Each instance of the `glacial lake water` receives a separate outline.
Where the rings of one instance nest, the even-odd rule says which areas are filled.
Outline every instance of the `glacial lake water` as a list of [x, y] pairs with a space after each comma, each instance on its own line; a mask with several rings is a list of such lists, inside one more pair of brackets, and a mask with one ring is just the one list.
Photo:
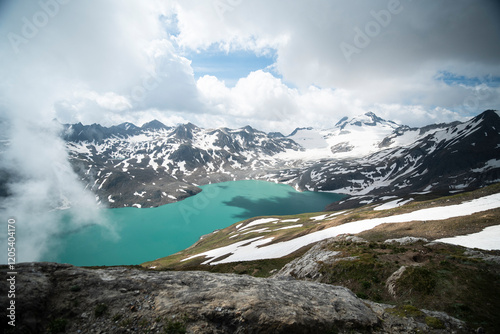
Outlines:
[[203, 192], [179, 202], [155, 208], [124, 208], [104, 210], [107, 219], [112, 225], [111, 229], [98, 225], [91, 225], [74, 232], [59, 236], [57, 241], [58, 247], [49, 254], [43, 256], [42, 261], [53, 261], [81, 266], [114, 265], [124, 265], [139, 264], [175, 253], [192, 245], [203, 235], [229, 226], [241, 220], [264, 215], [283, 215], [323, 211], [326, 205], [339, 200], [345, 196], [331, 193], [298, 192], [290, 186], [262, 181], [247, 180], [221, 183], [201, 186]]

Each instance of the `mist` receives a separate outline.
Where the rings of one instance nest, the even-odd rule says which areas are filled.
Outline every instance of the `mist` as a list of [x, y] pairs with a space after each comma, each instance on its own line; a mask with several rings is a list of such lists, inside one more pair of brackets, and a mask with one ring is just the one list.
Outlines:
[[[57, 124], [38, 124], [30, 122], [19, 122], [12, 120], [10, 131], [9, 143], [6, 151], [2, 153], [1, 167], [9, 176], [7, 187], [10, 196], [2, 201], [0, 216], [5, 220], [12, 218], [16, 220], [16, 248], [17, 262], [36, 261], [41, 259], [44, 254], [57, 248], [57, 242], [55, 236], [63, 231], [67, 232], [89, 224], [106, 224], [106, 221], [92, 194], [85, 190], [74, 173], [68, 161], [64, 143], [59, 139]], [[60, 210], [67, 210], [71, 217], [69, 225], [63, 226], [60, 220]], [[2, 231], [2, 243], [7, 242], [6, 231]]]

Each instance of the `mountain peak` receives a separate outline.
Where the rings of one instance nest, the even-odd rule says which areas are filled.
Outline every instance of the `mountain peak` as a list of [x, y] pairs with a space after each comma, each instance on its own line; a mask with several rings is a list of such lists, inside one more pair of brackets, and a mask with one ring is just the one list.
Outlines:
[[392, 121], [388, 121], [378, 116], [372, 112], [366, 112], [365, 114], [356, 116], [349, 119], [348, 117], [344, 117], [334, 126], [343, 130], [347, 126], [354, 126], [358, 127], [367, 126], [376, 126], [381, 125], [385, 127], [389, 127], [394, 129], [399, 127], [400, 125]]
[[474, 118], [481, 119], [495, 119], [500, 118], [500, 111], [490, 109], [483, 112]]
[[189, 122], [190, 123], [182, 124], [177, 126], [173, 133], [174, 134], [176, 138], [180, 139], [189, 140], [193, 139], [193, 131], [200, 129], [195, 125]]
[[167, 129], [168, 127], [159, 121], [155, 119], [142, 125], [141, 129], [147, 129], [156, 130], [163, 129]]
[[125, 122], [116, 126], [117, 129], [122, 129], [126, 131], [130, 130], [130, 129], [134, 130], [139, 128], [134, 124], [129, 122]]
[[346, 116], [342, 117], [335, 125], [335, 127], [339, 126], [343, 123], [347, 121], [349, 118]]
[[311, 127], [299, 127], [295, 129], [292, 133], [287, 136], [287, 137], [291, 137], [295, 135], [300, 131], [304, 130], [308, 130], [309, 131], [314, 129]]

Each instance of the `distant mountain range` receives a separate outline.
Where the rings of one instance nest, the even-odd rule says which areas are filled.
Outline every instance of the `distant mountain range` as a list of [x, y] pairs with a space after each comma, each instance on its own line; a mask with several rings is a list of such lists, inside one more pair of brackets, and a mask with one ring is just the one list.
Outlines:
[[239, 129], [202, 129], [191, 123], [169, 127], [156, 120], [138, 127], [128, 122], [107, 128], [97, 124], [87, 125], [78, 124], [64, 125], [63, 137], [66, 141], [74, 169], [100, 202], [111, 207], [152, 207], [181, 200], [200, 191], [199, 185], [233, 180], [256, 179], [290, 184], [299, 190], [326, 191], [348, 194], [349, 198], [330, 207], [350, 207], [387, 198], [435, 193], [440, 195], [473, 189], [500, 181], [500, 112], [489, 110], [464, 123], [437, 124], [419, 128], [413, 128], [385, 120], [370, 112], [353, 118], [344, 117], [331, 129], [296, 128], [288, 137], [278, 133], [265, 133], [249, 126]]

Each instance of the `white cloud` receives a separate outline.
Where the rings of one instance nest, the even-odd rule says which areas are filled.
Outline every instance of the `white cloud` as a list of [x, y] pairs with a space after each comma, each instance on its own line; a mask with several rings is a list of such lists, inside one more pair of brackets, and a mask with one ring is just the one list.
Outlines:
[[[14, 34], [24, 39], [22, 43], [12, 45], [8, 39], [4, 39], [0, 54], [2, 66], [0, 70], [0, 103], [2, 132], [11, 142], [1, 154], [0, 169], [8, 172], [11, 177], [8, 185], [11, 196], [0, 203], [1, 217], [15, 217], [19, 223], [19, 248], [18, 261], [30, 261], [40, 259], [41, 253], [54, 246], [50, 236], [87, 224], [103, 223], [103, 218], [93, 195], [84, 189], [68, 161], [64, 143], [58, 138], [59, 129], [52, 120], [54, 116], [61, 115], [71, 121], [86, 119], [97, 122], [136, 106], [138, 102], [129, 91], [135, 87], [144, 85], [143, 77], [156, 68], [155, 53], [143, 52], [159, 41], [168, 38], [158, 18], [163, 9], [153, 1], [140, 5], [136, 3], [123, 7], [119, 1], [96, 2], [67, 2], [46, 0], [48, 1], [25, 1], [7, 5], [8, 15], [2, 12], [0, 19], [0, 36]], [[68, 204], [72, 205], [71, 224], [66, 226], [58, 217], [58, 211], [49, 210], [63, 207]], [[51, 3], [53, 16], [43, 7]], [[7, 239], [3, 230], [0, 244], [4, 245]]]
[[113, 92], [108, 92], [104, 94], [99, 94], [94, 91], [75, 92], [75, 99], [81, 99], [95, 102], [101, 108], [110, 110], [115, 111], [121, 111], [132, 108], [132, 106], [128, 98], [124, 96], [119, 95]]
[[395, 103], [368, 103], [359, 98], [357, 94], [349, 90], [341, 89], [334, 90], [309, 86], [306, 90], [292, 89], [285, 85], [282, 80], [262, 71], [251, 72], [248, 77], [240, 79], [234, 87], [230, 88], [223, 82], [212, 76], [205, 76], [198, 79], [197, 84], [202, 100], [210, 112], [226, 119], [225, 126], [237, 127], [246, 124], [251, 124], [265, 131], [279, 131], [285, 134], [300, 126], [313, 126], [319, 128], [331, 128], [340, 119], [339, 115], [351, 117], [372, 111], [384, 118], [406, 124], [408, 119], [412, 121], [411, 126], [421, 126], [437, 122], [447, 122], [466, 119], [457, 116], [453, 111], [440, 107], [426, 108], [420, 105], [406, 105]]
[[[178, 3], [179, 34], [175, 40], [185, 48], [201, 50], [215, 44], [226, 50], [253, 50], [258, 53], [267, 48], [275, 49], [277, 56], [275, 68], [283, 77], [284, 81], [304, 91], [311, 85], [344, 91], [367, 108], [376, 105], [400, 105], [402, 109], [420, 108], [427, 109], [430, 115], [426, 120], [439, 119], [439, 107], [458, 112], [457, 119], [476, 114], [487, 108], [498, 108], [500, 101], [498, 88], [488, 87], [488, 98], [468, 97], [475, 92], [468, 87], [449, 86], [435, 79], [442, 70], [471, 77], [489, 75], [500, 76], [500, 25], [497, 18], [500, 13], [500, 6], [492, 1], [477, 2], [441, 0], [430, 3], [392, 0], [382, 1], [324, 1], [320, 0], [289, 3], [285, 1], [226, 1], [222, 0], [201, 5], [195, 1], [183, 1]], [[350, 63], [341, 48], [342, 42], [357, 47], [359, 52], [352, 55]], [[476, 100], [475, 109], [467, 108], [466, 98]], [[406, 123], [413, 123], [411, 113], [400, 115]], [[334, 110], [338, 117], [344, 116], [341, 110]], [[420, 126], [422, 119], [412, 124]], [[219, 9], [213, 6], [214, 2], [219, 5]], [[445, 114], [442, 121], [450, 118]]]

